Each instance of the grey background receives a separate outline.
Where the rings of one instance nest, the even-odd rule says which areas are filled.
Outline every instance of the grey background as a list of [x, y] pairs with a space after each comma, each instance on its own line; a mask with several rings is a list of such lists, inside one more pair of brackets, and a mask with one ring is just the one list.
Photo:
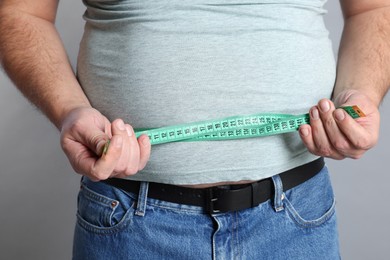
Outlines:
[[[4, 75], [0, 72], [0, 210], [0, 259], [58, 259], [71, 259], [72, 238], [75, 216], [76, 197], [79, 186], [79, 176], [74, 174], [60, 148], [58, 131], [33, 107], [23, 98]], [[390, 144], [389, 132], [390, 128], [389, 111], [390, 101], [387, 97], [381, 107], [382, 116], [381, 135], [378, 145], [359, 160], [327, 161], [331, 171], [337, 200], [341, 246], [343, 259], [361, 260], [366, 259], [389, 259], [388, 252], [390, 226], [387, 221], [390, 217], [390, 211], [387, 206], [387, 188], [390, 178], [385, 169], [386, 165], [385, 159], [389, 155], [384, 151]], [[80, 1], [60, 1], [57, 24], [74, 67], [79, 41], [82, 34], [83, 22], [81, 18], [84, 8]], [[327, 5], [329, 12], [326, 19], [336, 53], [342, 27], [342, 21], [338, 1], [330, 0]]]

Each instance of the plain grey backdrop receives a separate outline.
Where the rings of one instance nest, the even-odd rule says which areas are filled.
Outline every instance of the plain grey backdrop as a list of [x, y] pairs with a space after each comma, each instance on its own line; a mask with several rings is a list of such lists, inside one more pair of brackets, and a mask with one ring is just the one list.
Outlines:
[[[4, 75], [0, 71], [0, 208], [0, 259], [20, 259], [58, 260], [71, 258], [73, 228], [75, 222], [76, 200], [80, 177], [73, 172], [59, 145], [59, 133], [40, 113], [23, 98]], [[386, 98], [380, 109], [382, 114], [381, 136], [378, 145], [359, 160], [327, 161], [331, 171], [337, 200], [342, 259], [362, 260], [367, 259], [385, 260], [390, 258], [388, 254], [390, 227], [390, 210], [388, 206], [387, 190], [390, 180], [387, 168], [386, 158], [389, 158], [387, 148], [390, 144], [390, 119], [390, 98]], [[57, 25], [63, 39], [73, 66], [75, 66], [79, 42], [83, 29], [82, 15], [84, 8], [80, 1], [61, 1], [57, 21]], [[343, 23], [338, 0], [329, 0], [326, 21], [336, 54]]]

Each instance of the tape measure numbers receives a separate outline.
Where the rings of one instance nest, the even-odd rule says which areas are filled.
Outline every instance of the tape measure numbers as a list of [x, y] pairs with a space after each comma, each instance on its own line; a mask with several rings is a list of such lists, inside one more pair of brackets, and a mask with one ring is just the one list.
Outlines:
[[[137, 138], [144, 133], [149, 136], [152, 145], [181, 141], [208, 141], [229, 140], [247, 138], [251, 138], [293, 132], [298, 130], [299, 126], [310, 123], [310, 119], [309, 114], [296, 115], [280, 114], [253, 114], [255, 115], [229, 117], [217, 120], [204, 121], [164, 127], [152, 129], [136, 129], [135, 131]], [[353, 119], [365, 116], [363, 112], [356, 106], [342, 107]]]

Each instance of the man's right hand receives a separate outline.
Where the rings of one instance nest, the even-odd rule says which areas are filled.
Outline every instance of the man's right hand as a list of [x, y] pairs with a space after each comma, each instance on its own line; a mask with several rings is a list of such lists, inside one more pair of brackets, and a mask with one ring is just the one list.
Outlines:
[[[133, 128], [129, 125], [124, 123], [122, 119], [117, 119], [111, 123], [108, 119], [95, 109], [91, 108], [78, 108], [73, 110], [67, 115], [63, 121], [61, 129], [61, 145], [73, 168], [78, 173], [84, 175], [95, 181], [104, 180], [111, 177], [123, 178], [127, 176], [133, 175], [144, 168], [150, 156], [151, 150], [151, 145], [148, 136], [144, 135], [140, 136], [137, 141]], [[103, 154], [103, 149], [108, 140], [110, 140], [110, 144], [106, 153]]]

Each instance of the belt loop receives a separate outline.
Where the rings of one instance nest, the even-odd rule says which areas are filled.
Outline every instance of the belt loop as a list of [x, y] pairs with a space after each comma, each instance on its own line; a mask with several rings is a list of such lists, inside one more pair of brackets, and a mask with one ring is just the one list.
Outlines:
[[279, 212], [283, 210], [284, 208], [282, 200], [284, 199], [283, 186], [282, 181], [279, 175], [276, 175], [272, 177], [272, 178], [274, 185], [274, 208], [276, 212]]
[[140, 182], [139, 194], [138, 196], [137, 207], [135, 213], [135, 215], [143, 217], [145, 216], [146, 207], [147, 203], [148, 191], [149, 186], [149, 182]]

